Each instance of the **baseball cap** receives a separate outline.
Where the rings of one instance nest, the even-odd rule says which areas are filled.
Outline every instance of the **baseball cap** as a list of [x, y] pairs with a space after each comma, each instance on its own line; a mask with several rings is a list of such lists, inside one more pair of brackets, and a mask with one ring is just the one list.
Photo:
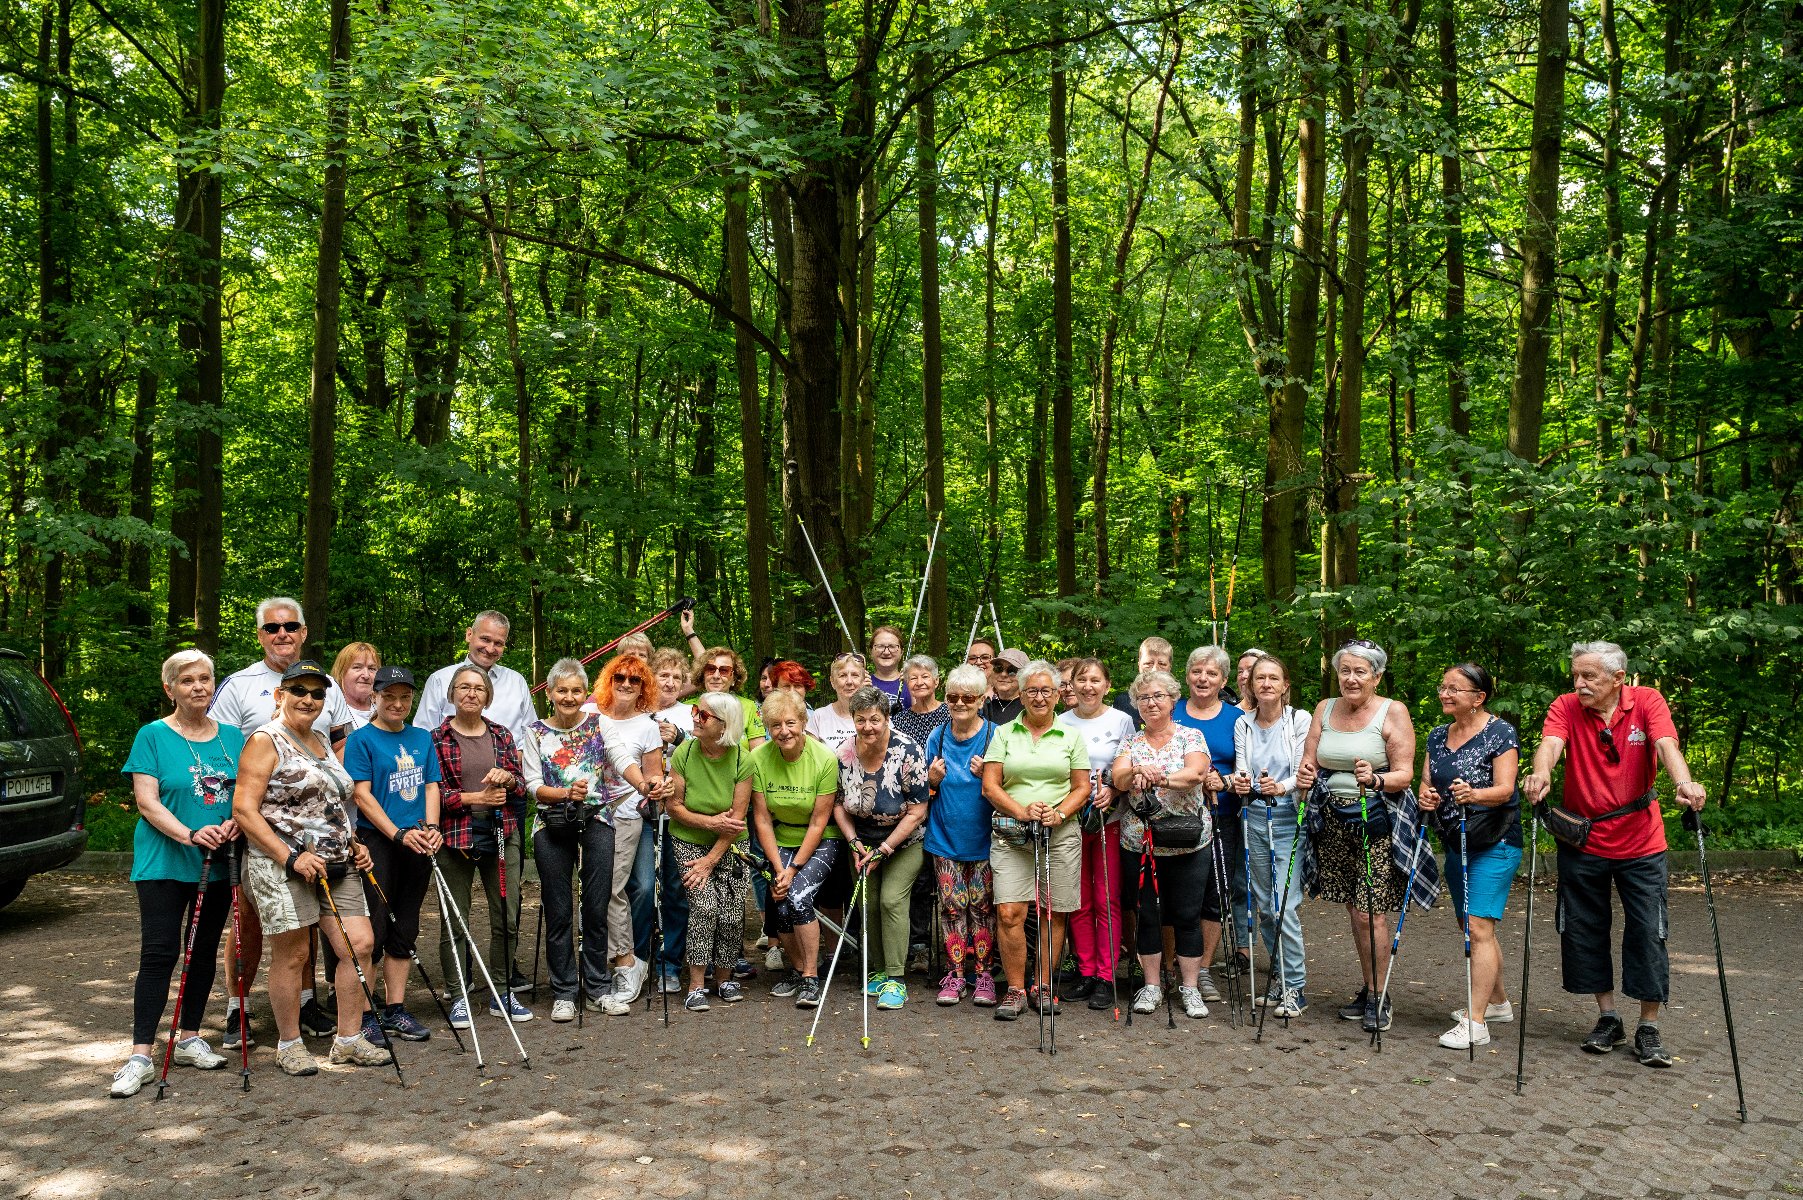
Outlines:
[[302, 659], [289, 666], [283, 673], [281, 677], [281, 683], [287, 683], [299, 678], [312, 676], [321, 678], [330, 683], [331, 679], [330, 674], [316, 662], [308, 659]]
[[996, 655], [996, 663], [1005, 662], [1013, 666], [1017, 672], [1027, 666], [1030, 661], [1025, 653], [1018, 649], [1010, 648], [1002, 651]]
[[378, 668], [373, 685], [374, 690], [379, 692], [394, 684], [403, 684], [411, 688], [417, 687], [413, 673], [403, 666], [389, 665]]

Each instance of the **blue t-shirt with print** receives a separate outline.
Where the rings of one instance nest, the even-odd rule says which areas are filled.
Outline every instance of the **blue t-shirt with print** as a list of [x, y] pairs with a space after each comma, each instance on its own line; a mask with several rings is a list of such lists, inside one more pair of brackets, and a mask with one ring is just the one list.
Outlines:
[[[221, 824], [231, 818], [238, 759], [245, 740], [239, 728], [220, 722], [217, 735], [207, 742], [190, 741], [159, 719], [139, 729], [121, 772], [128, 776], [142, 774], [157, 779], [159, 800], [174, 817], [190, 830]], [[131, 880], [175, 880], [192, 883], [198, 880], [203, 850], [169, 838], [146, 820], [139, 819], [134, 832]], [[216, 852], [209, 873], [210, 880], [226, 879], [225, 854]]]
[[982, 795], [982, 777], [972, 772], [972, 762], [987, 747], [996, 727], [986, 720], [970, 740], [960, 741], [953, 736], [949, 723], [934, 729], [926, 741], [925, 755], [929, 768], [935, 759], [944, 758], [947, 770], [931, 803], [926, 821], [925, 849], [930, 854], [960, 862], [986, 861], [989, 857], [992, 807]]
[[[369, 781], [375, 799], [398, 828], [404, 830], [425, 820], [425, 785], [441, 782], [438, 758], [429, 731], [408, 724], [399, 732], [389, 732], [372, 722], [354, 731], [346, 741], [343, 764], [353, 781]], [[371, 828], [370, 823], [359, 814], [359, 829]]]
[[[1233, 774], [1235, 766], [1234, 728], [1244, 711], [1224, 700], [1216, 714], [1205, 720], [1195, 718], [1188, 710], [1187, 701], [1177, 703], [1172, 716], [1176, 723], [1200, 731], [1208, 746], [1212, 768], [1225, 779]], [[1224, 789], [1217, 797], [1217, 816], [1222, 820], [1237, 819], [1241, 808], [1241, 798], [1230, 790]]]

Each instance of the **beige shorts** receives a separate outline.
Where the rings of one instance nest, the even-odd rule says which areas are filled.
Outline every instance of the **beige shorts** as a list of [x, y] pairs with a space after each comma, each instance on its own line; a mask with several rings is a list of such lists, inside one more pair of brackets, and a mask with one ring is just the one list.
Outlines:
[[[1061, 913], [1073, 912], [1080, 907], [1081, 835], [1078, 823], [1067, 821], [1053, 830], [1049, 844], [1052, 910]], [[995, 904], [1030, 903], [1034, 900], [1035, 849], [1032, 843], [1017, 848], [998, 836], [991, 840], [991, 863]]]
[[[286, 867], [253, 850], [247, 857], [243, 877], [243, 886], [257, 912], [264, 933], [271, 937], [307, 928], [318, 923], [322, 912], [320, 888], [288, 873]], [[353, 870], [331, 885], [333, 901], [340, 917], [367, 917], [369, 913], [361, 876]]]

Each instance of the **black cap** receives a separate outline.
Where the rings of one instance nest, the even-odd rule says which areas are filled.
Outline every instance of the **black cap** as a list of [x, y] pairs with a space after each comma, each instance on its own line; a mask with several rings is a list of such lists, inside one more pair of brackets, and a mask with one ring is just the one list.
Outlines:
[[377, 693], [395, 684], [403, 684], [411, 688], [417, 687], [413, 674], [406, 667], [395, 665], [380, 667], [376, 673], [373, 688]]
[[303, 659], [298, 661], [286, 669], [281, 676], [281, 682], [287, 683], [299, 678], [310, 676], [316, 676], [331, 681], [329, 673], [312, 660]]

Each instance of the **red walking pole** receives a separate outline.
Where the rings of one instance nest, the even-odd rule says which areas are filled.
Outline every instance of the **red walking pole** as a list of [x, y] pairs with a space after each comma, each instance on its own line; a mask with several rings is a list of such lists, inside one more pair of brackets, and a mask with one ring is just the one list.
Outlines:
[[[613, 639], [579, 660], [586, 667], [615, 648], [628, 637], [644, 632], [674, 614], [693, 610], [698, 602], [692, 597], [684, 597], [674, 604], [660, 611], [645, 621]], [[542, 681], [531, 688], [531, 694], [536, 695], [545, 689], [546, 683]]]
[[167, 1085], [167, 1078], [180, 1025], [181, 1014], [201, 908], [207, 887], [212, 849], [203, 849], [198, 888], [193, 903], [183, 953], [183, 960], [177, 995], [156, 1100], [163, 1100]]

